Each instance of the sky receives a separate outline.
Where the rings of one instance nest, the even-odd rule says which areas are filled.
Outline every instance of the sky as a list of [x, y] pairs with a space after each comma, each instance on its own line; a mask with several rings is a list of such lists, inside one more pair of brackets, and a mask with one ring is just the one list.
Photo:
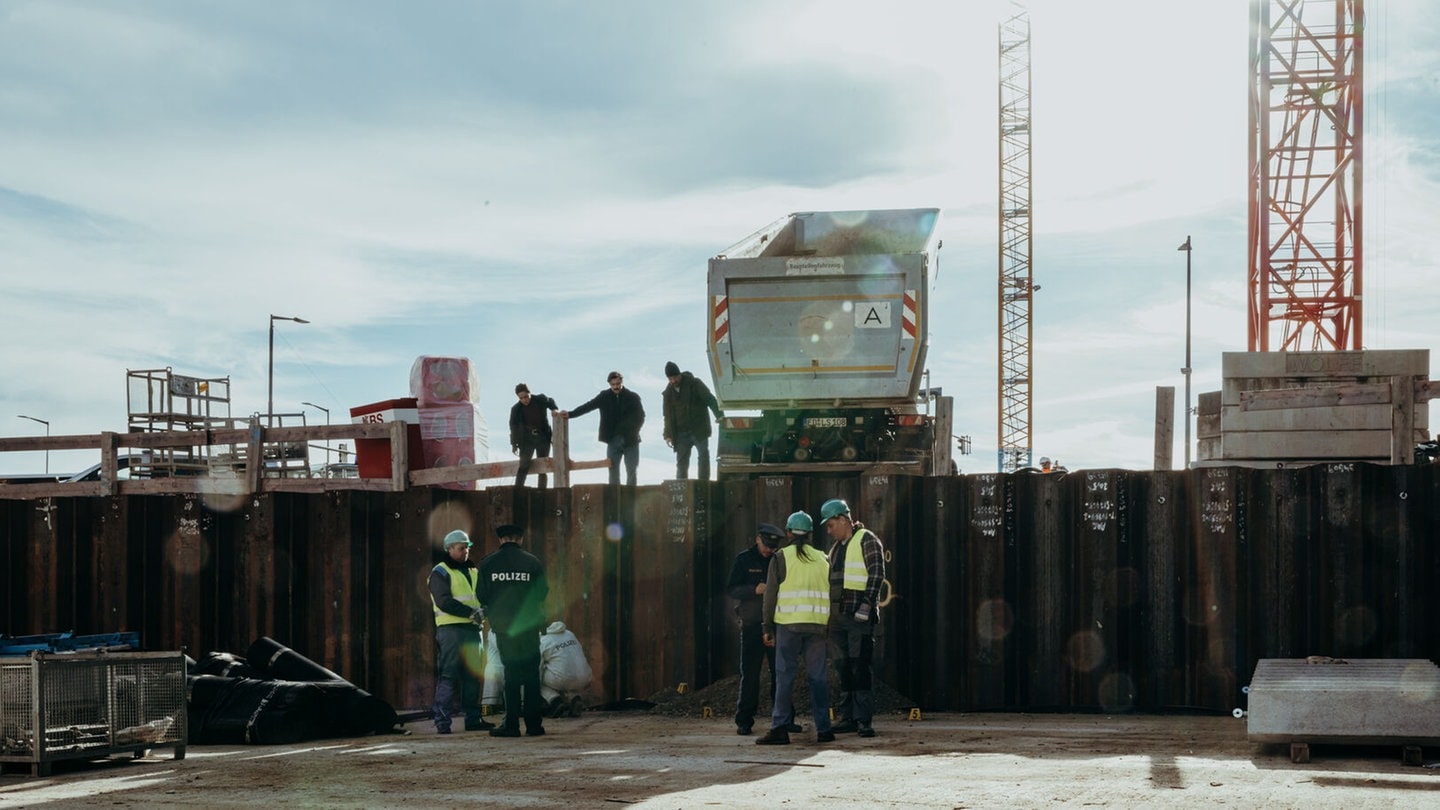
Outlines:
[[[409, 371], [418, 356], [467, 356], [475, 369], [494, 460], [510, 459], [505, 425], [516, 381], [574, 408], [604, 388], [607, 372], [620, 369], [648, 409], [639, 479], [652, 484], [673, 476], [675, 458], [662, 441], [660, 396], [666, 361], [706, 374], [706, 260], [779, 217], [797, 211], [940, 207], [942, 251], [930, 292], [929, 382], [955, 398], [955, 433], [972, 436], [974, 454], [956, 459], [967, 474], [997, 470], [997, 38], [1008, 2], [732, 0], [569, 2], [313, 0], [309, 2], [0, 0], [0, 436], [31, 436], [46, 430], [66, 436], [127, 429], [127, 371], [171, 368], [178, 375], [230, 378], [233, 417], [266, 411], [270, 315], [308, 319], [275, 323], [274, 410], [343, 422], [352, 407], [410, 395]], [[1156, 385], [1184, 390], [1185, 255], [1175, 248], [1192, 238], [1193, 391], [1218, 390], [1222, 352], [1245, 351], [1248, 0], [1031, 0], [1033, 268], [1033, 451], [1074, 468], [1151, 468]], [[1440, 198], [1440, 4], [1419, 0], [1372, 1], [1366, 17], [1365, 348], [1434, 349]], [[0, 453], [0, 472], [81, 469], [99, 459], [95, 452]], [[573, 459], [602, 458], [593, 413], [575, 422]], [[603, 482], [602, 470], [577, 473], [576, 483]]]

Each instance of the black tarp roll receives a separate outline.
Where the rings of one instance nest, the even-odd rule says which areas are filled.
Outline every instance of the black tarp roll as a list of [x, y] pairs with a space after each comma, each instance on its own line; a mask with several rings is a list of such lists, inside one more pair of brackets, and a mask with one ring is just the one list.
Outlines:
[[321, 688], [327, 708], [325, 726], [329, 734], [335, 736], [356, 736], [368, 733], [381, 733], [393, 730], [398, 721], [398, 716], [390, 704], [366, 692], [325, 667], [267, 636], [263, 636], [250, 645], [246, 657], [250, 664], [273, 679], [312, 682]]
[[264, 679], [263, 674], [253, 667], [244, 659], [232, 653], [213, 651], [203, 656], [191, 669], [194, 674], [201, 675], [215, 675], [236, 678], [249, 678]]
[[315, 683], [200, 675], [190, 678], [190, 700], [188, 705], [189, 741], [193, 745], [214, 744], [272, 744], [293, 743], [327, 736], [325, 696]]
[[251, 665], [274, 679], [298, 681], [346, 681], [343, 677], [267, 636], [262, 636], [250, 645], [245, 657]]

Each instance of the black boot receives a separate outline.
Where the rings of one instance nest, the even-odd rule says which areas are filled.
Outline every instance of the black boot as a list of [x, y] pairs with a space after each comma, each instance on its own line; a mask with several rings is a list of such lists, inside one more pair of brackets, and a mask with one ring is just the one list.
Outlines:
[[755, 741], [757, 745], [788, 745], [790, 742], [788, 732], [780, 728], [773, 728]]
[[874, 694], [871, 689], [853, 691], [854, 709], [854, 715], [858, 729], [859, 737], [873, 737], [875, 733], [871, 725], [874, 707]]

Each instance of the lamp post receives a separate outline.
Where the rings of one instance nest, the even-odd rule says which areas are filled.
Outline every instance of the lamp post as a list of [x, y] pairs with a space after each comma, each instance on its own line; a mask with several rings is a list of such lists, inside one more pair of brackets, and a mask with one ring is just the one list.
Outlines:
[[[50, 423], [46, 420], [41, 419], [25, 415], [17, 415], [17, 418], [28, 420], [43, 424], [45, 427], [47, 440], [50, 434]], [[49, 447], [47, 446], [45, 450], [45, 473], [48, 477], [49, 469]]]
[[1177, 250], [1186, 252], [1186, 323], [1185, 364], [1181, 370], [1185, 380], [1185, 402], [1184, 411], [1185, 427], [1184, 436], [1185, 444], [1184, 457], [1185, 469], [1189, 470], [1191, 462], [1191, 317], [1191, 265], [1192, 247], [1191, 238], [1188, 234], [1186, 241]]
[[306, 401], [303, 401], [301, 404], [323, 411], [325, 414], [327, 427], [330, 423], [330, 410], [317, 404]]
[[[304, 401], [300, 404], [307, 406], [323, 411], [325, 414], [327, 428], [330, 424], [330, 409], [311, 402]], [[326, 453], [325, 462], [328, 469], [329, 459], [329, 455], [330, 450], [328, 436], [324, 442]]]
[[269, 314], [269, 355], [267, 397], [267, 427], [273, 427], [273, 380], [275, 324], [276, 320], [291, 321], [301, 324], [308, 324], [309, 321], [299, 317], [285, 316], [278, 316]]

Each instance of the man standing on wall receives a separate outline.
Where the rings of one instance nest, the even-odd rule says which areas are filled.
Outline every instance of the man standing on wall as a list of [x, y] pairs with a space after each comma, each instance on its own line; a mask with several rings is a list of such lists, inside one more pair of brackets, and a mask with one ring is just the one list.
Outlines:
[[677, 364], [672, 361], [666, 363], [665, 374], [669, 382], [662, 394], [665, 442], [675, 451], [677, 459], [676, 480], [687, 480], [692, 447], [698, 451], [698, 480], [709, 480], [710, 460], [709, 438], [712, 432], [710, 414], [718, 421], [723, 415], [716, 398], [704, 383], [690, 372], [681, 372]]
[[432, 568], [428, 580], [436, 629], [436, 676], [432, 714], [437, 734], [451, 734], [451, 717], [458, 684], [466, 731], [493, 728], [492, 724], [483, 719], [480, 700], [481, 686], [479, 675], [481, 669], [480, 623], [484, 619], [476, 593], [476, 566], [469, 558], [471, 543], [465, 531], [453, 530], [441, 541], [447, 558]]
[[603, 390], [589, 401], [570, 411], [559, 411], [560, 418], [576, 417], [599, 408], [600, 418], [598, 439], [607, 446], [607, 458], [610, 463], [609, 483], [613, 488], [619, 486], [619, 471], [622, 457], [625, 465], [628, 486], [635, 487], [639, 455], [640, 432], [646, 416], [639, 395], [624, 387], [621, 372], [613, 371], [607, 376], [608, 390]]
[[836, 732], [857, 732], [860, 737], [875, 736], [872, 724], [874, 708], [873, 679], [874, 642], [880, 618], [878, 600], [885, 574], [884, 549], [879, 539], [851, 516], [850, 510], [845, 500], [833, 499], [822, 504], [821, 519], [832, 542], [829, 554], [831, 602], [830, 622], [831, 637], [838, 649], [837, 665], [841, 695], [838, 703], [840, 721], [832, 728]]
[[544, 602], [548, 592], [548, 584], [543, 566], [536, 557], [520, 547], [524, 532], [518, 525], [504, 524], [495, 529], [501, 546], [482, 560], [479, 569], [478, 599], [494, 633], [505, 673], [504, 697], [506, 713], [503, 725], [490, 731], [492, 737], [519, 737], [522, 716], [529, 736], [543, 736], [542, 714], [545, 704], [540, 692], [540, 666], [539, 633], [546, 624]]
[[[558, 405], [554, 400], [543, 394], [532, 395], [526, 383], [516, 384], [515, 391], [518, 401], [512, 407], [509, 419], [511, 450], [519, 456], [519, 463], [515, 485], [519, 487], [523, 486], [533, 458], [548, 458], [551, 453], [552, 429], [546, 412], [558, 413]], [[537, 476], [539, 488], [545, 489], [547, 481], [546, 475], [542, 473]]]

